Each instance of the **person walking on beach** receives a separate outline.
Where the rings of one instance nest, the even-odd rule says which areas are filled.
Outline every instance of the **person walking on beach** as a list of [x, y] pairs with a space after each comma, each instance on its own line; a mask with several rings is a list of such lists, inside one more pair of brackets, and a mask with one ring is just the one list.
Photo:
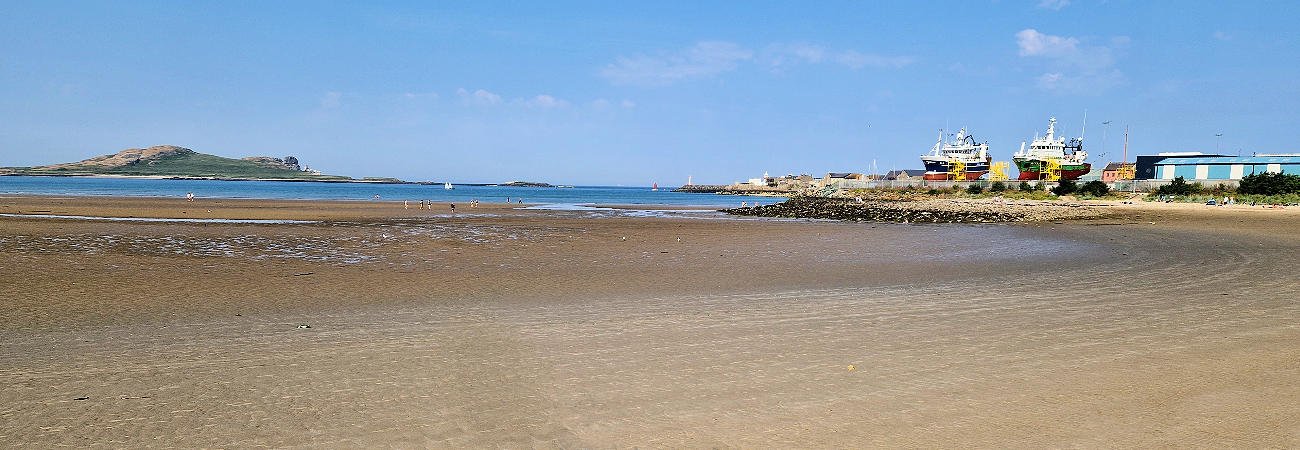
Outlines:
[[453, 213], [455, 212], [455, 208], [456, 208], [454, 203], [452, 203], [451, 205], [450, 203], [450, 208]]
[[193, 202], [195, 197], [193, 193], [191, 192], [190, 192], [186, 194], [187, 202]]
[[409, 211], [409, 200], [404, 200], [404, 209], [408, 209]]

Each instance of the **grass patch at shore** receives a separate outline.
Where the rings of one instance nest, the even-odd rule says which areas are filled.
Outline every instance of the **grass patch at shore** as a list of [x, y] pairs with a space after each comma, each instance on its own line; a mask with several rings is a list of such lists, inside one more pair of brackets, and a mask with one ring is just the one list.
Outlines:
[[[1248, 205], [1253, 202], [1257, 205], [1291, 205], [1300, 204], [1300, 194], [1266, 195], [1246, 195], [1228, 191], [1217, 193], [1205, 193], [1182, 196], [1173, 196], [1171, 200], [1168, 196], [1165, 200], [1177, 203], [1203, 203], [1213, 200], [1221, 203], [1224, 197], [1234, 197], [1237, 205]], [[1150, 194], [1142, 199], [1148, 202], [1158, 202], [1162, 201], [1159, 195]]]

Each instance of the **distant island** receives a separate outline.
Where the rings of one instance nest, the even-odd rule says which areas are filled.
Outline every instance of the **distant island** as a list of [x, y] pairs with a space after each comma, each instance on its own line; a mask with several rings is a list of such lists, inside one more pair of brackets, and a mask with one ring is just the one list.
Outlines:
[[279, 158], [257, 156], [235, 159], [200, 153], [187, 148], [170, 145], [164, 145], [145, 148], [133, 148], [76, 162], [30, 167], [10, 167], [0, 168], [1, 175], [56, 176], [122, 176], [133, 177], [256, 180], [353, 182], [402, 182], [396, 179], [368, 180], [357, 180], [346, 176], [328, 175], [300, 166], [297, 158], [290, 156]]
[[517, 181], [512, 181], [508, 182], [499, 184], [499, 186], [520, 187], [540, 187], [547, 188], [554, 187], [556, 186], [546, 183], [539, 182]]
[[[29, 167], [0, 167], [0, 176], [109, 176], [176, 179], [199, 179], [257, 181], [306, 181], [393, 184], [442, 184], [442, 182], [411, 182], [389, 177], [367, 177], [359, 179], [338, 175], [327, 175], [302, 165], [295, 156], [279, 158], [264, 156], [254, 156], [237, 159], [201, 153], [187, 148], [171, 145], [162, 145], [145, 148], [133, 148], [76, 162]], [[499, 186], [534, 187], [555, 187], [547, 183], [518, 181], [512, 181]], [[491, 184], [482, 183], [469, 185], [487, 186]]]

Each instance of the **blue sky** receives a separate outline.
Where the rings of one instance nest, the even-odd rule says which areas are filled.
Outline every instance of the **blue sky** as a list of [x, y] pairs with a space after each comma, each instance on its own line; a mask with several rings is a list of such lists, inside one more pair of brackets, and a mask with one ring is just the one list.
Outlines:
[[76, 160], [133, 147], [172, 144], [222, 156], [291, 155], [327, 173], [458, 182], [493, 182], [520, 179], [566, 184], [677, 185], [693, 174], [696, 183], [725, 183], [763, 174], [857, 171], [921, 168], [918, 157], [932, 145], [940, 128], [967, 126], [978, 139], [989, 141], [996, 160], [1005, 160], [1055, 115], [1070, 136], [1078, 135], [1087, 110], [1086, 144], [1095, 161], [1120, 160], [1124, 125], [1131, 126], [1130, 155], [1169, 151], [1214, 151], [1218, 132], [1223, 153], [1300, 151], [1300, 27], [1298, 2], [1174, 2], [1032, 0], [1020, 2], [702, 2], [619, 4], [612, 2], [386, 2], [363, 5], [358, 2], [0, 2], [0, 165], [33, 165]]

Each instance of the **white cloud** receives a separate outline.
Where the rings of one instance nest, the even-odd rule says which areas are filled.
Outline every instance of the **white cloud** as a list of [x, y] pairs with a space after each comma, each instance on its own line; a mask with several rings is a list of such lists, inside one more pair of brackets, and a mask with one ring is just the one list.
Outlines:
[[734, 43], [718, 41], [703, 41], [678, 52], [653, 56], [641, 55], [630, 57], [618, 57], [615, 63], [607, 65], [598, 74], [616, 84], [646, 86], [666, 86], [682, 80], [705, 78], [736, 69], [740, 62], [753, 59], [753, 52], [742, 48]]
[[338, 108], [341, 104], [340, 100], [342, 94], [339, 92], [332, 92], [327, 92], [319, 99], [320, 106], [324, 108]]
[[418, 93], [407, 92], [403, 94], [403, 97], [410, 99], [424, 99], [435, 100], [440, 97], [436, 92]]
[[620, 106], [627, 109], [635, 108], [636, 107], [636, 103], [626, 99], [625, 99], [621, 101]]
[[1078, 40], [1074, 38], [1065, 38], [1043, 34], [1033, 29], [1020, 30], [1016, 35], [1020, 56], [1037, 56], [1060, 57], [1077, 51]]
[[[1046, 59], [1049, 72], [1044, 73], [1037, 78], [1037, 86], [1047, 90], [1085, 92], [1091, 91], [1096, 93], [1124, 83], [1125, 78], [1119, 70], [1114, 68], [1116, 63], [1112, 47], [1083, 44], [1079, 38], [1048, 35], [1033, 29], [1026, 29], [1016, 33], [1019, 56]], [[1114, 47], [1126, 47], [1129, 42], [1128, 36], [1119, 36], [1109, 40]]]
[[1050, 9], [1058, 11], [1070, 4], [1070, 0], [1042, 0], [1037, 6], [1038, 8], [1045, 9]]
[[499, 95], [480, 89], [473, 92], [470, 92], [463, 88], [459, 88], [457, 91], [458, 96], [465, 102], [470, 103], [484, 105], [493, 105], [498, 104], [502, 101]]
[[[1025, 29], [1016, 34], [1019, 56], [1033, 56], [1050, 58], [1059, 64], [1063, 64], [1082, 69], [1092, 69], [1108, 67], [1114, 64], [1113, 51], [1108, 47], [1101, 46], [1081, 45], [1079, 39], [1072, 37], [1064, 37], [1043, 34], [1033, 29]], [[1111, 40], [1118, 45], [1127, 45], [1128, 39], [1125, 35]]]
[[525, 104], [530, 107], [546, 109], [567, 106], [568, 102], [553, 97], [549, 95], [542, 94], [537, 96], [524, 102]]
[[1212, 36], [1214, 38], [1218, 40], [1228, 40], [1229, 36], [1223, 31], [1215, 31]]

